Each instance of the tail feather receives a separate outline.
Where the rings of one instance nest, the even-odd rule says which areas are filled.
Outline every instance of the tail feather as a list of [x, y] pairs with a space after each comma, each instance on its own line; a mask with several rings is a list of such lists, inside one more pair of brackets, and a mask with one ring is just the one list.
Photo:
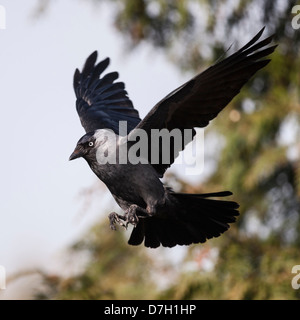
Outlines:
[[146, 218], [141, 218], [138, 224], [133, 230], [128, 243], [132, 245], [139, 245], [144, 241], [146, 247], [156, 248], [161, 245], [165, 247], [172, 247], [176, 245], [188, 245], [194, 243], [202, 243], [211, 238], [219, 236], [229, 228], [229, 223], [234, 222], [239, 214], [238, 209], [239, 205], [235, 202], [229, 201], [210, 199], [206, 199], [209, 197], [224, 197], [232, 194], [231, 192], [226, 191], [217, 193], [199, 194], [170, 193], [169, 198], [173, 206], [169, 208], [167, 215], [161, 216], [154, 216]]
[[157, 232], [155, 224], [153, 220], [154, 219], [149, 219], [145, 225], [144, 230], [145, 228], [145, 246], [148, 247], [152, 247], [150, 246], [157, 247], [160, 245], [159, 235]]

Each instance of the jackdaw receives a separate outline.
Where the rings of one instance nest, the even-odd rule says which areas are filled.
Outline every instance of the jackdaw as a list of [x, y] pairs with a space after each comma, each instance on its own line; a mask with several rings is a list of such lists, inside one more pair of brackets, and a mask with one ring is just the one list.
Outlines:
[[[258, 34], [238, 51], [226, 58], [216, 63], [169, 94], [154, 106], [142, 121], [137, 111], [134, 107], [125, 90], [124, 83], [114, 81], [119, 77], [117, 72], [108, 73], [102, 77], [100, 76], [109, 64], [109, 58], [97, 63], [97, 51], [93, 52], [87, 59], [81, 72], [76, 68], [73, 84], [76, 96], [76, 108], [86, 134], [79, 140], [70, 160], [81, 157], [85, 159], [94, 173], [104, 182], [118, 204], [124, 211], [124, 216], [114, 212], [109, 215], [110, 225], [114, 230], [116, 222], [125, 227], [129, 224], [134, 225], [128, 244], [137, 246], [143, 242], [146, 247], [156, 248], [160, 246], [171, 247], [178, 245], [189, 245], [193, 243], [202, 243], [213, 237], [218, 237], [229, 228], [229, 223], [234, 222], [239, 214], [238, 209], [239, 205], [235, 202], [210, 198], [230, 196], [232, 193], [228, 191], [200, 194], [177, 193], [162, 183], [161, 179], [179, 153], [196, 134], [195, 127], [203, 128], [239, 93], [243, 85], [260, 69], [267, 65], [271, 59], [263, 59], [275, 50], [276, 45], [268, 46], [272, 40], [272, 36], [258, 42], [264, 30], [264, 27]], [[170, 149], [170, 161], [166, 163], [161, 156], [163, 145], [157, 152], [151, 149], [151, 133], [153, 129], [159, 130], [166, 129], [170, 131], [178, 128], [184, 137], [184, 131], [188, 129], [192, 132], [189, 141], [182, 139], [179, 148]], [[120, 158], [121, 149], [127, 151], [134, 145], [136, 132], [140, 129], [147, 133], [148, 139], [146, 162], [133, 163]], [[151, 162], [151, 155], [154, 151], [159, 153], [159, 161]], [[126, 123], [125, 129], [120, 131], [120, 122]]]

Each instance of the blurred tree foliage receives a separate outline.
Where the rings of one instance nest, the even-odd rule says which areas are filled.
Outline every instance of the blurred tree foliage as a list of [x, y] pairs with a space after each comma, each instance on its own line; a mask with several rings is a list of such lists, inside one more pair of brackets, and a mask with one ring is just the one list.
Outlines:
[[112, 232], [106, 221], [96, 225], [86, 234], [84, 238], [76, 243], [69, 249], [68, 253], [74, 264], [78, 264], [78, 261], [87, 260], [87, 264], [84, 263], [83, 271], [78, 273], [72, 277], [66, 278], [54, 276], [44, 276], [44, 280], [47, 289], [38, 292], [37, 298], [42, 299], [53, 297], [57, 299], [150, 299], [156, 288], [154, 282], [149, 276], [151, 265], [151, 261], [142, 247], [136, 248], [128, 245], [121, 232]]
[[[110, 233], [102, 226], [95, 226], [86, 238], [74, 246], [73, 250], [89, 252], [90, 258], [82, 273], [72, 278], [55, 280], [54, 290], [46, 297], [55, 298], [102, 299], [106, 298], [119, 299], [161, 298], [172, 299], [300, 299], [300, 290], [291, 289], [292, 266], [300, 263], [300, 140], [300, 103], [299, 99], [300, 55], [300, 29], [294, 30], [290, 24], [294, 15], [290, 12], [297, 1], [293, 0], [280, 1], [268, 0], [220, 0], [110, 0], [116, 9], [115, 26], [126, 38], [132, 49], [144, 42], [150, 43], [155, 47], [165, 51], [179, 68], [196, 73], [206, 67], [225, 53], [234, 39], [234, 49], [244, 44], [265, 25], [267, 35], [274, 33], [278, 48], [272, 56], [272, 62], [255, 77], [213, 123], [209, 129], [219, 136], [218, 143], [222, 146], [216, 169], [205, 183], [205, 188], [201, 185], [192, 188], [181, 181], [182, 190], [197, 192], [229, 189], [234, 192], [234, 197], [241, 205], [241, 214], [236, 225], [221, 237], [201, 246], [190, 246], [180, 268], [158, 269], [153, 258], [147, 254], [146, 248], [129, 248], [120, 233]], [[168, 286], [160, 290], [155, 277], [163, 276], [165, 271], [168, 276], [173, 272], [177, 274]], [[214, 267], [208, 270], [203, 267], [211, 252], [215, 252]], [[47, 281], [51, 283], [51, 276]]]

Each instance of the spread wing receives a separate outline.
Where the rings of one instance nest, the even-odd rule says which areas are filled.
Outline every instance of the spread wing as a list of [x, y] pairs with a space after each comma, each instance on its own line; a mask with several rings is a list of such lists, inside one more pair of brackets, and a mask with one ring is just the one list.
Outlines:
[[[262, 59], [273, 52], [277, 45], [266, 47], [272, 41], [272, 36], [265, 39], [257, 43], [264, 30], [264, 27], [258, 34], [243, 47], [235, 53], [212, 66], [169, 94], [164, 99], [157, 103], [136, 128], [146, 130], [151, 140], [151, 129], [165, 129], [171, 130], [177, 128], [182, 132], [182, 138], [184, 129], [189, 129], [193, 130], [192, 138], [195, 134], [194, 127], [204, 127], [208, 125], [211, 120], [215, 118], [218, 114], [240, 91], [242, 87], [257, 71], [265, 66], [269, 63], [270, 59]], [[152, 165], [161, 177], [166, 170], [189, 141], [183, 140], [180, 149], [171, 154], [171, 160], [168, 164], [160, 162]], [[149, 148], [148, 154], [148, 159], [151, 164], [151, 151]], [[134, 135], [135, 129], [128, 136]]]
[[119, 121], [127, 121], [127, 126], [128, 132], [134, 128], [140, 121], [138, 111], [134, 107], [125, 90], [125, 86], [123, 82], [114, 82], [118, 77], [118, 72], [110, 72], [101, 78], [100, 77], [109, 64], [109, 57], [95, 65], [97, 58], [97, 51], [94, 51], [87, 59], [81, 73], [78, 69], [75, 70], [73, 85], [76, 97], [76, 108], [82, 125], [87, 133], [99, 129], [104, 128], [113, 130], [117, 135], [119, 132]]

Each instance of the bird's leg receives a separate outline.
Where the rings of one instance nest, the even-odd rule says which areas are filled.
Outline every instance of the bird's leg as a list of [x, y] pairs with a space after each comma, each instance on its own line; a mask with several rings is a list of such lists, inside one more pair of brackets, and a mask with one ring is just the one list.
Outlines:
[[116, 223], [117, 223], [127, 229], [128, 224], [132, 224], [135, 228], [139, 221], [139, 218], [144, 218], [151, 215], [147, 210], [134, 204], [132, 204], [126, 211], [124, 216], [120, 215], [115, 212], [110, 213], [108, 217], [110, 222], [110, 227], [112, 230], [116, 230]]
[[126, 221], [126, 227], [129, 223], [132, 224], [135, 228], [139, 221], [139, 217], [145, 217], [149, 215], [147, 211], [144, 209], [138, 206], [139, 205], [132, 204], [125, 213]]
[[[127, 222], [127, 217], [125, 217], [116, 213], [117, 212], [111, 212], [108, 217], [110, 222], [110, 227], [112, 230], [116, 230], [116, 226], [114, 225], [117, 223], [122, 226], [126, 228], [127, 228], [128, 223]], [[124, 221], [126, 222], [123, 222]]]
[[128, 226], [129, 222], [131, 224], [135, 227], [138, 223], [139, 219], [136, 213], [137, 207], [139, 206], [135, 205], [131, 205], [127, 211], [126, 212], [126, 216], [127, 220], [126, 222]]

